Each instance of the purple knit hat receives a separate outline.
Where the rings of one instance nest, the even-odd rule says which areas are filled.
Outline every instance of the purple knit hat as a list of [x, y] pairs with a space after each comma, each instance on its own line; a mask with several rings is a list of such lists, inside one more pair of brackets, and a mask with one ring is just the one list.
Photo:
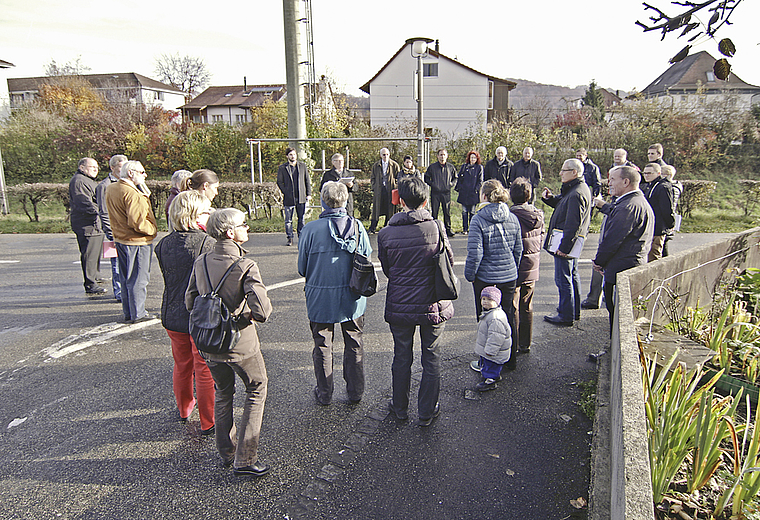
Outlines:
[[497, 305], [501, 305], [502, 293], [498, 288], [494, 286], [488, 286], [483, 289], [481, 293], [481, 297], [486, 297], [491, 300], [495, 301]]

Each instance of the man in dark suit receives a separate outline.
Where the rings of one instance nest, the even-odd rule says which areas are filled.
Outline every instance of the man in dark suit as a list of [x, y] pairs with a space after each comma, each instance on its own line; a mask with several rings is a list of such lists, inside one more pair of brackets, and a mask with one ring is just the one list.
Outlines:
[[297, 160], [297, 151], [291, 147], [286, 149], [287, 162], [279, 166], [277, 176], [277, 185], [283, 195], [283, 213], [288, 246], [293, 244], [293, 230], [292, 221], [294, 209], [297, 216], [297, 232], [299, 236], [304, 224], [304, 219], [306, 204], [311, 196], [311, 183], [306, 164]]
[[617, 281], [616, 276], [620, 272], [646, 263], [646, 257], [653, 237], [655, 217], [650, 205], [639, 188], [641, 176], [634, 168], [627, 166], [612, 168], [609, 174], [608, 181], [610, 195], [616, 197], [614, 203], [605, 203], [600, 199], [594, 199], [594, 203], [607, 217], [603, 234], [599, 244], [596, 256], [593, 261], [593, 269], [604, 275], [604, 287], [605, 301], [609, 316], [611, 330], [614, 311], [614, 291]]

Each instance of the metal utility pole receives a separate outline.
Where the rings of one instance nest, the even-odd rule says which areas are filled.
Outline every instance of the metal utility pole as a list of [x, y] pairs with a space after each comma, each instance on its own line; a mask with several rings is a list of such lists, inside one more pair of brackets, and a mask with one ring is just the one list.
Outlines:
[[305, 143], [297, 140], [306, 139], [306, 130], [304, 100], [304, 93], [301, 79], [300, 66], [302, 60], [301, 45], [301, 36], [299, 26], [299, 4], [302, 0], [283, 0], [284, 24], [284, 35], [286, 66], [287, 101], [288, 113], [288, 138], [292, 139], [291, 146], [296, 149], [300, 160], [306, 160]]

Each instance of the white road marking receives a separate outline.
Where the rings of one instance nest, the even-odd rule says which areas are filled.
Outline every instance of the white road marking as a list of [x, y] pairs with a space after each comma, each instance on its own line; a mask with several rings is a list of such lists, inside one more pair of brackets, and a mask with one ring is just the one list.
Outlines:
[[0, 264], [7, 264], [16, 263], [20, 263], [20, 260], [0, 260]]
[[9, 423], [6, 429], [10, 429], [24, 423], [27, 419], [27, 417], [23, 417], [25, 418], [16, 418]]
[[127, 333], [133, 332], [160, 322], [157, 318], [142, 322], [128, 325], [115, 323], [108, 323], [94, 328], [81, 334], [70, 336], [41, 351], [50, 358], [57, 359], [72, 353], [100, 344]]

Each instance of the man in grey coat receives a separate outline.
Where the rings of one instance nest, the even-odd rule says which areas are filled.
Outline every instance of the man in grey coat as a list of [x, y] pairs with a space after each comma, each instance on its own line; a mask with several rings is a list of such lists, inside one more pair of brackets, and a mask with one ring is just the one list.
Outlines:
[[594, 203], [607, 217], [604, 230], [592, 267], [604, 276], [604, 294], [611, 327], [614, 311], [614, 294], [617, 273], [633, 267], [645, 264], [647, 255], [653, 236], [655, 221], [654, 214], [644, 195], [639, 189], [641, 176], [633, 167], [622, 166], [611, 169], [608, 179], [610, 195], [616, 197], [613, 203], [605, 203], [600, 199], [594, 199]]

